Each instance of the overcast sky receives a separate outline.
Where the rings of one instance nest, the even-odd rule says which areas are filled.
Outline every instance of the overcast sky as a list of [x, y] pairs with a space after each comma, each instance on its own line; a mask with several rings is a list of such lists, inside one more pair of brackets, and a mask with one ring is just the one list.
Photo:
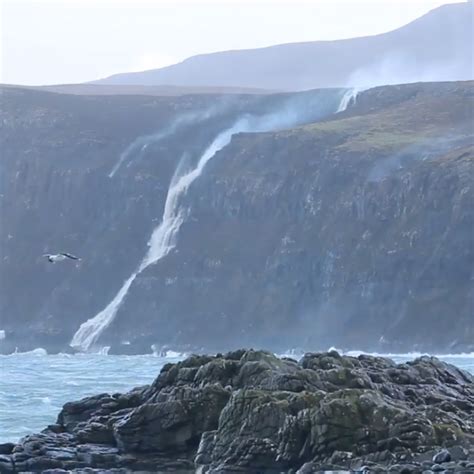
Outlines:
[[104, 77], [116, 73], [157, 68], [172, 64], [196, 54], [233, 49], [251, 48], [291, 42], [337, 39], [376, 34], [400, 27], [441, 4], [457, 3], [461, 0], [230, 0], [0, 0], [1, 32], [0, 82], [33, 85], [83, 82]]

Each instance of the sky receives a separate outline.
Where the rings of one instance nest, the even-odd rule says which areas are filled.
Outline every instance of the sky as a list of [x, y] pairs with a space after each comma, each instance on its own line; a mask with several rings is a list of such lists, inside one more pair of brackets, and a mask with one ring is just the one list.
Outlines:
[[40, 85], [84, 82], [101, 78], [117, 73], [159, 68], [179, 62], [193, 55], [225, 50], [253, 48], [292, 42], [341, 39], [376, 34], [392, 30], [406, 24], [434, 8], [447, 3], [459, 3], [461, 0], [0, 0], [0, 83]]

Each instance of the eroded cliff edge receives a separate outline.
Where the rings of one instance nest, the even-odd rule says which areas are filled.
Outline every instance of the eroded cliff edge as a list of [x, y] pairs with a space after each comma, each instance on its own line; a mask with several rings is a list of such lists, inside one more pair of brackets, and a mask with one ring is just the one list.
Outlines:
[[153, 383], [124, 394], [102, 394], [64, 405], [56, 423], [39, 434], [24, 437], [17, 445], [1, 445], [0, 472], [43, 471], [58, 469], [126, 469], [152, 472], [201, 468], [201, 472], [312, 472], [343, 469], [402, 472], [416, 473], [432, 469], [470, 472], [474, 467], [474, 378], [466, 372], [431, 357], [424, 357], [402, 364], [396, 364], [389, 359], [364, 355], [357, 357], [342, 356], [335, 352], [306, 354], [299, 362], [288, 358], [279, 358], [268, 352], [249, 350], [240, 350], [214, 356], [192, 356], [180, 363], [166, 365]]

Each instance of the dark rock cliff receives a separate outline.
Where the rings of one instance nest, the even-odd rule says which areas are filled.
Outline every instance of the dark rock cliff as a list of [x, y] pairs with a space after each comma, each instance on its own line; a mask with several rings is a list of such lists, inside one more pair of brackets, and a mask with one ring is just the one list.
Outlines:
[[[449, 351], [471, 350], [474, 339], [473, 292], [473, 210], [472, 87], [451, 85], [442, 91], [418, 86], [372, 90], [361, 96], [358, 106], [344, 117], [288, 132], [238, 136], [208, 167], [187, 195], [190, 216], [180, 230], [177, 251], [139, 277], [106, 340], [112, 345], [118, 334], [130, 337], [128, 315], [133, 314], [137, 321], [145, 321], [139, 330], [154, 335], [158, 343], [180, 342], [210, 344], [216, 349], [245, 342], [271, 348], [340, 346], [350, 348], [405, 351], [410, 350]], [[152, 302], [147, 297], [151, 287], [156, 299]], [[156, 319], [146, 318], [147, 314], [156, 314]]]
[[[293, 347], [322, 348], [333, 345], [357, 349], [454, 351], [471, 350], [474, 338], [473, 213], [472, 82], [383, 87], [365, 91], [347, 111], [333, 116], [342, 91], [323, 91], [296, 95], [297, 108], [306, 114], [298, 121], [311, 124], [277, 132], [238, 135], [208, 163], [202, 175], [189, 188], [181, 204], [187, 215], [177, 237], [176, 249], [137, 277], [116, 317], [98, 341], [116, 351], [149, 352], [151, 344], [214, 350], [253, 344], [277, 350]], [[4, 88], [2, 99], [0, 326], [7, 333], [0, 345], [2, 351], [40, 347], [64, 351], [79, 325], [105, 307], [140, 262], [152, 230], [160, 221], [169, 183], [183, 155], [186, 162], [194, 162], [213, 137], [244, 113], [261, 115], [281, 108], [289, 96], [88, 97], [72, 96]], [[76, 268], [68, 263], [52, 265], [42, 262], [41, 253], [62, 250], [80, 254], [83, 258]], [[164, 130], [177, 123], [175, 131], [160, 140], [148, 137]], [[129, 152], [112, 179], [108, 176], [127, 147]]]

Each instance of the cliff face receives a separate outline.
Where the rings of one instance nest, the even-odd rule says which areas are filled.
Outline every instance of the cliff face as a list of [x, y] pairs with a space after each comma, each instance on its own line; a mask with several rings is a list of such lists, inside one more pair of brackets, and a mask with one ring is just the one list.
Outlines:
[[[454, 351], [471, 350], [474, 337], [473, 232], [472, 82], [384, 87], [365, 91], [347, 111], [333, 116], [341, 96], [340, 90], [294, 95], [292, 105], [306, 113], [289, 119], [312, 124], [275, 132], [239, 134], [215, 156], [179, 201], [185, 217], [177, 236], [176, 247], [165, 257], [136, 277], [114, 320], [96, 341], [116, 352], [149, 352], [150, 345], [218, 349], [253, 344], [277, 350], [295, 347], [310, 349], [332, 346], [361, 349]], [[45, 346], [50, 350], [64, 350], [81, 323], [103, 309], [142, 260], [151, 233], [161, 218], [169, 184], [184, 153], [186, 163], [194, 163], [213, 137], [245, 113], [260, 115], [276, 110], [288, 112], [287, 96], [188, 96], [180, 98], [134, 97], [76, 97], [10, 89], [3, 94], [1, 270], [1, 324], [7, 335], [0, 343], [3, 351]], [[48, 265], [37, 256], [55, 250], [76, 252], [84, 258], [78, 265]], [[161, 141], [148, 136], [172, 129]], [[110, 178], [122, 153], [123, 163]]]
[[[108, 344], [129, 333], [128, 315], [133, 314], [138, 321], [144, 321], [143, 333], [155, 333], [159, 343], [180, 342], [210, 344], [215, 348], [242, 343], [275, 348], [336, 346], [383, 350], [465, 350], [474, 339], [472, 266], [473, 260], [472, 231], [474, 227], [472, 177], [472, 85], [448, 85], [440, 87], [416, 86], [375, 89], [361, 95], [357, 106], [344, 115], [319, 124], [284, 132], [239, 136], [210, 163], [205, 174], [191, 189], [186, 200], [190, 215], [181, 229], [177, 250], [143, 275], [135, 285], [107, 339]], [[151, 302], [147, 296], [152, 290], [156, 298]]]
[[[144, 254], [152, 231], [161, 219], [170, 181], [180, 163], [193, 163], [219, 132], [231, 126], [243, 115], [264, 116], [282, 107], [289, 113], [308, 104], [307, 110], [293, 120], [308, 122], [330, 114], [337, 108], [344, 91], [338, 90], [274, 96], [238, 95], [207, 95], [172, 97], [114, 96], [71, 96], [4, 87], [1, 94], [1, 127], [0, 258], [0, 330], [6, 331], [6, 338], [0, 341], [1, 351], [24, 350], [40, 346], [53, 350], [64, 350], [81, 323], [101, 310], [113, 297], [122, 283], [137, 266]], [[48, 264], [41, 254], [68, 251], [84, 258], [78, 265]]]

